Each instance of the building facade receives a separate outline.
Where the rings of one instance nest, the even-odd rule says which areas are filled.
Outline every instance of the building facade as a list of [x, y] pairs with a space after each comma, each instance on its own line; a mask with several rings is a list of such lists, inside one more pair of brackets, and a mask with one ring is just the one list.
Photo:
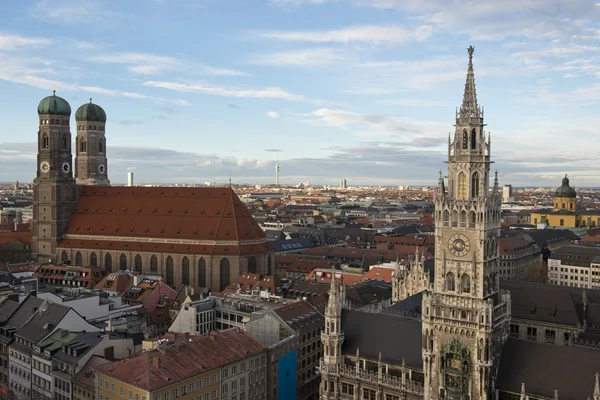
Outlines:
[[600, 248], [575, 245], [566, 245], [556, 250], [548, 260], [548, 283], [556, 285], [582, 288], [593, 289], [600, 289]]
[[55, 95], [43, 98], [38, 107], [39, 126], [37, 176], [34, 182], [32, 256], [39, 262], [74, 264], [82, 266], [103, 266], [107, 272], [130, 269], [145, 274], [161, 274], [169, 285], [176, 287], [187, 285], [222, 290], [244, 271], [272, 275], [274, 271], [274, 254], [263, 232], [231, 188], [154, 187], [150, 188], [111, 187], [108, 177], [107, 145], [105, 136], [106, 114], [101, 107], [90, 102], [79, 107], [75, 116], [77, 127], [74, 176], [70, 126], [71, 108], [67, 101]]
[[424, 256], [421, 256], [417, 249], [414, 260], [411, 260], [409, 268], [404, 267], [397, 263], [392, 276], [392, 301], [397, 302], [402, 301], [411, 296], [426, 290], [432, 289], [432, 281], [430, 273], [425, 271], [424, 262]]

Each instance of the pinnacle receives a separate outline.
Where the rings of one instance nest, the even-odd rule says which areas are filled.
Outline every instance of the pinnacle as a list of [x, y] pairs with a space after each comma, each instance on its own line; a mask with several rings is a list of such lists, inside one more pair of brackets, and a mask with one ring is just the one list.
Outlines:
[[480, 110], [477, 101], [474, 73], [472, 60], [474, 49], [471, 45], [468, 49], [469, 59], [468, 69], [463, 97], [463, 102], [460, 108], [460, 118], [463, 122], [467, 122], [471, 118], [480, 118]]

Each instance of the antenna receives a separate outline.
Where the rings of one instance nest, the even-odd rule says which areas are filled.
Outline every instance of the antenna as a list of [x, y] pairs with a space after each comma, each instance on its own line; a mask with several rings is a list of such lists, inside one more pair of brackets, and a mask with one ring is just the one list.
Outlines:
[[231, 189], [232, 185], [231, 172], [229, 172], [229, 186]]

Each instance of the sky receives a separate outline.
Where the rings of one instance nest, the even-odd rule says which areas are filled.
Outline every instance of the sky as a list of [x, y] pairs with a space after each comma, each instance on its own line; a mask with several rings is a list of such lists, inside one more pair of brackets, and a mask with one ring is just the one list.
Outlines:
[[230, 175], [234, 183], [274, 183], [276, 159], [280, 166], [280, 183], [338, 184], [345, 177], [349, 185], [435, 185], [447, 153], [447, 135], [454, 132], [455, 110], [461, 104], [468, 60], [466, 48], [473, 44], [478, 103], [485, 108], [486, 131], [492, 134], [492, 155], [501, 185], [558, 186], [566, 173], [575, 187], [600, 186], [598, 155], [600, 142], [600, 3], [595, 0], [500, 0], [104, 0], [21, 0], [4, 9], [0, 32], [0, 181], [32, 182], [36, 171], [37, 103], [54, 90], [69, 102], [73, 111], [91, 99], [105, 109], [109, 177], [114, 184], [126, 182], [127, 172], [134, 171], [137, 183], [184, 183], [227, 182]]

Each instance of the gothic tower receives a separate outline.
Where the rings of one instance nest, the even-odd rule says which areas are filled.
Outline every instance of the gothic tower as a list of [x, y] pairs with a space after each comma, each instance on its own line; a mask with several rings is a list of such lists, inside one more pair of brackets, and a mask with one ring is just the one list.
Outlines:
[[423, 296], [423, 333], [422, 348], [426, 399], [479, 400], [490, 400], [500, 351], [507, 338], [510, 315], [510, 299], [508, 294], [500, 291], [496, 272], [499, 246], [501, 200], [496, 176], [493, 188], [489, 193], [491, 140], [485, 138], [483, 111], [477, 103], [472, 59], [474, 48], [468, 47], [469, 63], [462, 105], [456, 114], [454, 139], [448, 142], [448, 184], [447, 188], [441, 175], [435, 197], [435, 279], [433, 291], [426, 291]]
[[99, 106], [93, 103], [90, 97], [90, 102], [79, 107], [75, 115], [77, 127], [75, 171], [75, 178], [78, 185], [110, 185], [108, 177], [105, 133], [106, 117], [105, 111]]
[[[335, 271], [332, 271], [332, 277], [327, 306], [325, 312], [325, 330], [321, 335], [321, 339], [324, 349], [324, 353], [320, 368], [321, 374], [321, 395], [323, 399], [337, 398], [339, 393], [338, 380], [336, 378], [343, 363], [342, 346], [344, 339], [344, 334], [341, 328], [341, 319], [342, 307], [344, 299], [344, 293], [343, 282], [339, 286], [335, 280]], [[330, 379], [329, 374], [333, 377]]]
[[39, 104], [38, 109], [39, 121], [37, 167], [37, 175], [34, 181], [34, 190], [32, 250], [34, 260], [41, 262], [57, 262], [57, 247], [72, 212], [76, 197], [76, 186], [72, 174], [71, 136], [69, 124], [71, 109], [67, 101], [54, 94], [43, 99]]

